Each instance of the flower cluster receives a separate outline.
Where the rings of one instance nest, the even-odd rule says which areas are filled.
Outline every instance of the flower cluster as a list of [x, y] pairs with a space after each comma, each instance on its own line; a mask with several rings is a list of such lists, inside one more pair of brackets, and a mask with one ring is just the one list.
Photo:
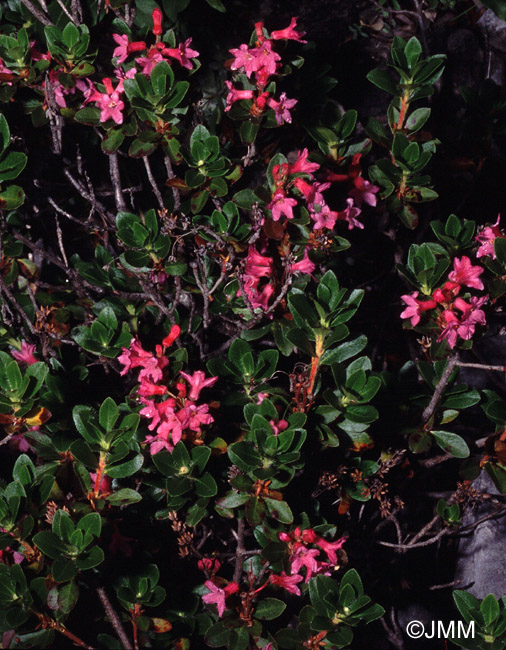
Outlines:
[[[311, 528], [303, 530], [298, 527], [290, 533], [279, 533], [279, 539], [288, 545], [290, 568], [290, 575], [283, 572], [279, 575], [271, 573], [269, 577], [269, 583], [279, 586], [296, 595], [301, 593], [298, 585], [303, 579], [306, 584], [314, 576], [319, 574], [331, 575], [331, 571], [338, 567], [337, 551], [342, 548], [347, 538], [342, 537], [333, 542], [329, 542], [319, 535]], [[321, 552], [326, 553], [326, 558], [322, 559]], [[305, 579], [301, 572], [305, 571]]]
[[277, 125], [292, 121], [290, 110], [296, 105], [297, 100], [287, 98], [283, 91], [277, 101], [266, 88], [271, 78], [280, 66], [281, 58], [279, 54], [273, 50], [273, 42], [277, 40], [294, 40], [305, 43], [302, 39], [304, 33], [296, 31], [297, 18], [292, 18], [289, 26], [282, 30], [274, 31], [267, 37], [262, 21], [255, 24], [256, 37], [255, 46], [251, 47], [246, 44], [241, 44], [239, 48], [234, 48], [230, 50], [234, 58], [230, 65], [231, 69], [243, 72], [247, 76], [248, 83], [243, 84], [249, 88], [238, 89], [232, 82], [227, 81], [226, 85], [229, 91], [226, 101], [226, 111], [230, 110], [233, 103], [243, 100], [252, 100], [250, 114], [254, 117], [260, 117], [267, 108], [273, 109]]
[[[143, 41], [130, 41], [127, 34], [112, 34], [116, 46], [113, 52], [113, 58], [116, 67], [114, 71], [117, 82], [114, 86], [111, 77], [104, 77], [98, 85], [89, 78], [76, 78], [69, 82], [69, 75], [65, 69], [57, 67], [50, 70], [47, 79], [43, 84], [46, 97], [46, 103], [50, 105], [50, 96], [54, 96], [54, 101], [61, 109], [66, 107], [66, 96], [76, 95], [76, 90], [83, 94], [84, 100], [81, 104], [81, 108], [92, 102], [100, 109], [100, 123], [112, 120], [118, 125], [123, 124], [125, 104], [122, 99], [124, 79], [131, 79], [139, 72], [148, 78], [159, 61], [165, 61], [171, 66], [174, 59], [184, 68], [191, 70], [193, 65], [191, 60], [199, 56], [199, 52], [191, 48], [191, 38], [172, 48], [160, 40], [162, 29], [162, 12], [156, 7], [152, 14], [153, 25], [152, 32], [156, 39], [155, 43], [149, 46]], [[51, 59], [50, 54], [42, 55], [32, 48], [32, 59], [37, 60], [44, 58]], [[122, 66], [133, 53], [134, 60], [127, 63], [126, 67]], [[0, 59], [0, 72], [9, 72], [2, 64]], [[61, 80], [61, 72], [64, 72], [65, 84]]]
[[[207, 386], [211, 386], [217, 381], [217, 377], [206, 378], [204, 372], [198, 370], [192, 374], [180, 372], [181, 379], [175, 385], [176, 394], [172, 393], [167, 386], [167, 378], [164, 371], [170, 362], [164, 353], [180, 335], [180, 327], [174, 324], [168, 336], [164, 338], [161, 345], [157, 345], [155, 355], [143, 349], [137, 337], [131, 340], [130, 348], [124, 348], [117, 360], [124, 366], [121, 375], [126, 374], [131, 368], [141, 367], [138, 377], [139, 385], [137, 393], [143, 406], [140, 415], [151, 420], [148, 429], [157, 433], [146, 436], [145, 443], [149, 443], [151, 454], [155, 454], [164, 449], [171, 450], [183, 438], [192, 440], [194, 444], [201, 444], [201, 427], [215, 421], [210, 413], [208, 404], [197, 405], [201, 390]], [[161, 402], [155, 401], [156, 396], [165, 398]], [[190, 389], [187, 395], [187, 385]]]
[[[289, 219], [294, 219], [293, 208], [299, 204], [298, 200], [287, 195], [290, 190], [295, 190], [297, 197], [304, 199], [306, 208], [313, 223], [314, 230], [333, 229], [338, 221], [346, 222], [350, 230], [354, 228], [364, 229], [364, 225], [356, 218], [361, 214], [361, 206], [364, 201], [372, 206], [376, 205], [376, 198], [375, 193], [380, 189], [361, 178], [359, 165], [360, 155], [354, 157], [351, 169], [349, 174], [340, 175], [327, 171], [323, 174], [325, 182], [319, 182], [315, 180], [314, 173], [320, 168], [320, 164], [308, 161], [308, 149], [299, 152], [295, 163], [284, 163], [274, 166], [272, 172], [274, 188], [270, 203], [266, 206], [271, 212], [272, 220], [279, 221], [283, 216]], [[353, 185], [346, 202], [346, 208], [341, 211], [331, 211], [322, 193], [331, 187], [332, 182], [338, 181], [351, 179]]]
[[486, 319], [485, 314], [481, 308], [488, 299], [488, 295], [480, 297], [470, 296], [467, 301], [458, 295], [463, 286], [483, 291], [484, 286], [479, 276], [483, 273], [484, 269], [479, 266], [473, 266], [469, 257], [463, 256], [453, 260], [453, 268], [443, 286], [435, 290], [430, 298], [423, 300], [417, 298], [420, 292], [416, 291], [410, 295], [403, 295], [402, 299], [407, 306], [401, 314], [401, 318], [409, 319], [413, 327], [418, 325], [424, 312], [433, 312], [432, 317], [442, 331], [437, 338], [438, 342], [446, 340], [450, 348], [454, 348], [459, 337], [464, 340], [470, 340], [474, 334], [476, 325], [486, 325]]

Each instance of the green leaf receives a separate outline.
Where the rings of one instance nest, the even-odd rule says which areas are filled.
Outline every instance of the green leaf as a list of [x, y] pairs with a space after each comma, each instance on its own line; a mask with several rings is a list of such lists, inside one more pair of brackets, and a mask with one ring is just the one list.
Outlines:
[[251, 348], [247, 342], [239, 338], [234, 341], [230, 347], [228, 355], [229, 358], [240, 371], [243, 376], [248, 379], [253, 375], [254, 369], [254, 360], [251, 352]]
[[25, 167], [27, 162], [27, 156], [21, 152], [10, 152], [0, 163], [0, 181], [11, 180], [17, 177]]
[[99, 538], [101, 531], [102, 521], [100, 515], [97, 513], [89, 513], [82, 518], [77, 524], [77, 528], [94, 536]]
[[406, 121], [406, 128], [412, 133], [414, 133], [421, 129], [429, 118], [431, 112], [430, 108], [425, 107], [421, 107], [413, 111], [408, 117]]
[[107, 501], [114, 506], [124, 506], [134, 504], [132, 503], [137, 503], [142, 500], [142, 496], [137, 491], [130, 488], [122, 488], [107, 497]]
[[324, 365], [330, 365], [336, 363], [340, 363], [360, 353], [364, 349], [367, 344], [367, 338], [364, 334], [351, 341], [341, 344], [339, 347], [332, 350], [327, 350], [322, 357], [320, 363]]
[[196, 478], [194, 482], [194, 488], [197, 495], [201, 497], [211, 497], [216, 495], [218, 490], [216, 482], [212, 475], [207, 473], [200, 478]]
[[251, 442], [241, 441], [240, 442], [234, 443], [228, 447], [227, 452], [231, 462], [239, 468], [245, 471], [250, 471], [261, 466], [262, 464], [262, 458]]
[[436, 442], [441, 449], [455, 457], [460, 458], [467, 458], [470, 453], [468, 446], [464, 439], [458, 435], [450, 432], [442, 431], [431, 431], [431, 433], [436, 441]]
[[107, 397], [104, 401], [100, 407], [99, 412], [99, 422], [101, 427], [108, 433], [112, 431], [119, 417], [119, 411], [117, 406], [115, 402], [111, 397]]
[[10, 132], [8, 124], [6, 119], [3, 114], [0, 113], [0, 135], [1, 139], [0, 144], [0, 155], [7, 148], [10, 143]]
[[404, 49], [404, 54], [406, 58], [409, 68], [413, 68], [418, 61], [422, 52], [422, 47], [419, 40], [414, 36], [409, 39]]
[[376, 86], [394, 96], [398, 94], [398, 89], [397, 85], [387, 71], [379, 69], [374, 69], [366, 75], [367, 79]]
[[0, 193], [0, 209], [10, 210], [18, 208], [25, 200], [25, 196], [24, 192], [22, 188], [16, 185], [11, 185], [4, 191]]
[[278, 501], [274, 499], [268, 498], [264, 499], [266, 505], [269, 516], [278, 521], [285, 524], [289, 524], [293, 522], [293, 514], [288, 504], [284, 501]]
[[255, 618], [262, 620], [272, 620], [276, 618], [281, 615], [286, 608], [286, 603], [278, 599], [274, 598], [266, 598], [258, 603], [254, 614]]
[[207, 3], [213, 8], [218, 11], [223, 13], [226, 12], [226, 8], [222, 1], [223, 0], [206, 0]]
[[495, 622], [499, 618], [500, 614], [500, 609], [499, 604], [496, 598], [493, 594], [488, 594], [483, 600], [480, 606], [480, 611], [483, 616], [486, 626], [488, 626]]
[[43, 554], [52, 559], [56, 559], [62, 555], [66, 550], [64, 545], [54, 533], [47, 531], [42, 531], [33, 536], [33, 543], [41, 550]]

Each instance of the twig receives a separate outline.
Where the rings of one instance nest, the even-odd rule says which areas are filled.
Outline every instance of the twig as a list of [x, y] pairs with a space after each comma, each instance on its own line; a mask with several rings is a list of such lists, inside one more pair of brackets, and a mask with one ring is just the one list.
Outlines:
[[[172, 190], [174, 201], [174, 211], [176, 212], [180, 210], [181, 204], [181, 200], [180, 191], [176, 188], [172, 186]], [[172, 168], [172, 164], [169, 156], [166, 154], [164, 157], [164, 161], [167, 173], [168, 178], [169, 180], [175, 178], [175, 174]]]
[[133, 647], [124, 629], [117, 613], [113, 607], [103, 587], [97, 587], [96, 589], [97, 593], [106, 613], [110, 620], [113, 627], [125, 650], [133, 650]]
[[459, 367], [463, 367], [474, 368], [489, 371], [506, 372], [506, 366], [494, 365], [485, 364], [479, 363], [461, 362], [459, 361], [455, 364]]
[[36, 336], [37, 333], [34, 327], [25, 310], [20, 305], [15, 297], [7, 286], [0, 273], [0, 291], [4, 293], [5, 295], [23, 318], [27, 325], [32, 335]]
[[455, 354], [449, 358], [448, 363], [436, 387], [433, 395], [426, 409], [423, 411], [422, 418], [424, 425], [428, 423], [435, 411], [444, 391], [446, 388], [452, 373], [458, 362], [458, 356]]
[[126, 207], [121, 186], [121, 181], [118, 162], [118, 157], [117, 153], [109, 154], [109, 164], [110, 174], [114, 190], [115, 201], [117, 210], [120, 211], [125, 211]]
[[143, 161], [146, 171], [148, 178], [158, 203], [161, 210], [164, 210], [164, 206], [162, 197], [153, 175], [148, 156], [144, 156]]
[[39, 9], [29, 0], [21, 0], [22, 4], [28, 9], [33, 16], [37, 18], [40, 22], [46, 26], [54, 26], [53, 22]]

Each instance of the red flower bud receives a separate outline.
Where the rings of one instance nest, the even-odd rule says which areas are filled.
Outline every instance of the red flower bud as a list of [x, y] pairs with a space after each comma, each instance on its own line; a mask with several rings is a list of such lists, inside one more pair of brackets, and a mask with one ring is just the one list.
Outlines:
[[163, 338], [162, 345], [167, 348], [171, 346], [174, 341], [178, 338], [181, 332], [181, 327], [180, 329], [179, 325], [173, 325], [170, 332], [164, 339]]
[[153, 26], [152, 33], [156, 36], [162, 35], [162, 21], [163, 15], [160, 9], [156, 8], [152, 12]]

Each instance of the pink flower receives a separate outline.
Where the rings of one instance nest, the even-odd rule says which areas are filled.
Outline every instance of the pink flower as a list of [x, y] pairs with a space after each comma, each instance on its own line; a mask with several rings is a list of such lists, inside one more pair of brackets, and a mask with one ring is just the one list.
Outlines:
[[[254, 309], [259, 307], [265, 310], [268, 308], [268, 304], [270, 299], [274, 293], [274, 287], [272, 284], [268, 283], [263, 287], [261, 291], [258, 290], [258, 280], [256, 280], [252, 277], [247, 277], [244, 286], [244, 290], [250, 301], [251, 305]], [[237, 295], [241, 294], [240, 289]]]
[[210, 580], [208, 580], [204, 583], [209, 592], [209, 593], [202, 596], [202, 601], [207, 604], [215, 604], [217, 608], [219, 618], [222, 617], [226, 609], [226, 599], [231, 595], [235, 593], [239, 590], [239, 586], [236, 582], [232, 582], [223, 589], [220, 588]]
[[93, 100], [101, 110], [100, 121], [105, 122], [111, 119], [118, 125], [123, 123], [123, 116], [122, 111], [124, 108], [124, 103], [120, 98], [120, 92], [122, 92], [122, 87], [114, 89], [110, 78], [104, 78], [102, 81], [106, 89], [106, 93], [96, 93], [96, 94]]
[[225, 112], [229, 111], [233, 103], [237, 101], [253, 99], [254, 95], [254, 90], [241, 90], [234, 88], [232, 82], [226, 81], [225, 83], [229, 91], [226, 99], [226, 103]]
[[257, 405], [261, 404], [264, 399], [268, 397], [269, 394], [266, 392], [261, 392], [257, 393], [257, 399], [256, 403]]
[[289, 265], [290, 271], [293, 273], [299, 273], [312, 274], [316, 267], [316, 265], [312, 262], [308, 256], [308, 251], [307, 247], [304, 251], [303, 258], [299, 261]]
[[113, 52], [113, 58], [118, 58], [117, 63], [123, 63], [127, 59], [129, 52], [128, 48], [129, 44], [129, 40], [128, 35], [124, 34], [113, 34], [113, 39], [118, 45]]
[[272, 220], [277, 221], [284, 215], [288, 219], [293, 219], [293, 207], [297, 206], [297, 201], [295, 199], [286, 197], [283, 190], [279, 188], [274, 194], [270, 203], [266, 207], [266, 209], [271, 210]]
[[344, 220], [348, 222], [348, 229], [350, 230], [356, 227], [360, 229], [364, 229], [364, 224], [357, 220], [357, 218], [361, 213], [360, 208], [354, 206], [353, 198], [347, 198], [347, 208], [343, 211], [338, 212], [338, 217], [340, 220]]
[[446, 339], [450, 348], [454, 348], [456, 344], [458, 335], [457, 333], [457, 329], [460, 323], [460, 322], [456, 315], [450, 310], [445, 310], [443, 313], [443, 318], [447, 325], [443, 330], [439, 337], [438, 336], [437, 342], [440, 342]]
[[290, 24], [288, 27], [282, 30], [276, 30], [271, 33], [270, 38], [274, 40], [279, 40], [283, 39], [290, 40], [294, 40], [302, 43], [306, 43], [308, 41], [302, 40], [302, 36], [304, 36], [306, 32], [300, 32], [294, 31], [297, 23], [297, 17], [292, 17]]
[[310, 212], [310, 216], [314, 221], [314, 229], [319, 230], [325, 228], [330, 230], [333, 229], [338, 218], [340, 213], [335, 211], [331, 211], [328, 205], [324, 204], [324, 206], [317, 212]]
[[274, 110], [276, 122], [280, 127], [284, 122], [291, 123], [292, 119], [290, 111], [298, 102], [298, 100], [292, 99], [287, 99], [286, 95], [283, 91], [280, 96], [280, 101], [278, 102], [272, 98], [267, 99], [267, 105]]
[[245, 274], [255, 278], [268, 277], [272, 276], [273, 270], [273, 257], [262, 256], [253, 245], [250, 245], [248, 251], [248, 255], [246, 259]]
[[379, 187], [373, 185], [361, 176], [357, 176], [354, 180], [354, 188], [349, 191], [349, 196], [355, 200], [356, 205], [360, 208], [364, 202], [371, 206], [376, 206], [377, 202], [376, 193], [379, 191]]
[[33, 354], [36, 348], [35, 344], [29, 344], [24, 341], [21, 342], [21, 347], [19, 351], [15, 350], [11, 351], [11, 356], [17, 361], [31, 365], [37, 363], [38, 359]]
[[144, 350], [138, 338], [132, 338], [129, 349], [123, 348], [123, 354], [118, 357], [118, 360], [124, 367], [119, 375], [125, 375], [131, 368], [142, 367], [139, 377], [140, 382], [150, 378], [155, 383], [160, 381], [163, 375], [162, 370], [167, 364], [168, 360], [164, 357], [156, 358], [151, 353]]
[[307, 529], [302, 532], [302, 538], [305, 542], [314, 544], [320, 547], [327, 555], [330, 561], [333, 565], [337, 565], [338, 562], [336, 552], [338, 550], [343, 546], [346, 541], [347, 537], [342, 537], [334, 542], [329, 542], [319, 535], [312, 529]]
[[292, 574], [298, 574], [302, 567], [306, 567], [306, 573], [305, 584], [311, 579], [312, 575], [318, 572], [319, 564], [315, 558], [321, 553], [318, 549], [309, 549], [302, 545], [297, 548], [292, 556], [290, 568]]
[[137, 391], [139, 395], [145, 397], [153, 395], [164, 395], [167, 391], [167, 387], [163, 386], [153, 383], [146, 379], [144, 379], [140, 385], [138, 391]]
[[188, 382], [191, 388], [188, 398], [192, 401], [198, 400], [200, 393], [202, 389], [208, 386], [213, 386], [219, 378], [217, 376], [208, 378], [206, 380], [204, 371], [197, 370], [192, 374], [194, 375], [190, 375], [184, 372], [180, 372], [181, 376]]
[[256, 70], [264, 69], [266, 74], [271, 75], [275, 73], [277, 68], [277, 64], [281, 59], [280, 55], [272, 50], [272, 44], [270, 40], [265, 40], [259, 47], [254, 50]]
[[151, 48], [148, 52], [147, 57], [136, 57], [135, 62], [142, 68], [142, 72], [146, 77], [150, 77], [152, 71], [156, 66], [160, 62], [165, 60], [163, 55], [159, 50], [155, 48]]
[[496, 259], [494, 244], [496, 238], [502, 238], [506, 237], [501, 232], [499, 226], [500, 218], [500, 214], [499, 214], [495, 223], [491, 226], [483, 227], [475, 238], [481, 245], [476, 253], [476, 257], [479, 258], [483, 256], [490, 256], [494, 259]]
[[237, 70], [244, 68], [247, 77], [250, 78], [251, 74], [257, 71], [259, 66], [258, 67], [257, 53], [255, 49], [250, 49], [247, 44], [241, 44], [239, 48], [230, 49], [230, 51], [234, 57], [234, 60], [230, 66], [232, 70]]
[[209, 408], [208, 404], [198, 405], [188, 402], [176, 415], [180, 421], [183, 429], [189, 429], [195, 432], [200, 432], [202, 425], [207, 425], [214, 422], [214, 418], [208, 412]]
[[271, 573], [269, 577], [269, 581], [270, 583], [281, 587], [285, 589], [289, 592], [299, 596], [301, 593], [299, 587], [296, 585], [303, 580], [303, 576], [297, 574], [288, 576], [283, 570], [280, 575], [278, 575]]
[[188, 38], [185, 42], [180, 44], [177, 48], [164, 48], [162, 51], [163, 55], [176, 59], [181, 65], [183, 67], [191, 70], [194, 66], [190, 60], [199, 56], [199, 52], [190, 48], [192, 38]]
[[181, 333], [181, 329], [179, 325], [176, 324], [171, 327], [170, 333], [162, 340], [162, 345], [166, 348], [170, 347], [175, 340], [179, 337]]
[[411, 320], [411, 325], [414, 327], [420, 322], [421, 314], [425, 311], [435, 308], [437, 304], [435, 300], [421, 301], [417, 299], [418, 291], [416, 291], [410, 295], [404, 295], [400, 297], [408, 307], [401, 313], [400, 317], [405, 319], [410, 318]]
[[478, 279], [484, 270], [482, 267], [472, 265], [469, 257], [463, 256], [460, 260], [457, 257], [453, 259], [454, 265], [454, 270], [448, 274], [449, 280], [457, 283], [457, 284], [481, 290], [485, 289], [482, 281]]
[[296, 161], [292, 164], [288, 166], [288, 174], [304, 173], [308, 174], [313, 178], [313, 173], [319, 169], [320, 165], [318, 163], [308, 162], [308, 149], [306, 148], [298, 152], [298, 157]]

